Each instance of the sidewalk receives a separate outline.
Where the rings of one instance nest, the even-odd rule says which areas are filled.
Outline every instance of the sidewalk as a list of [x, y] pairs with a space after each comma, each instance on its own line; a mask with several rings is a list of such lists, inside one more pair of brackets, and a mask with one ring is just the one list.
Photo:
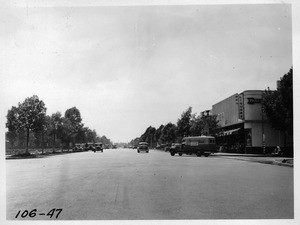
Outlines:
[[227, 158], [239, 160], [254, 162], [269, 164], [282, 166], [293, 167], [293, 158], [287, 157], [282, 157], [266, 156], [259, 154], [249, 154], [229, 153], [215, 153], [211, 156], [215, 156]]

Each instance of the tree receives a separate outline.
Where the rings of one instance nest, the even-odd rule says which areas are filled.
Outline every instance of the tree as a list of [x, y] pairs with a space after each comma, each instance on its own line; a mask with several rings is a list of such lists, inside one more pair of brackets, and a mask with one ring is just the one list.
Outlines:
[[271, 124], [274, 129], [282, 131], [285, 133], [285, 146], [286, 144], [286, 138], [287, 134], [293, 135], [293, 68], [291, 68], [288, 73], [281, 78], [279, 82], [279, 86], [276, 91], [271, 91], [269, 88], [263, 92], [262, 99], [262, 108], [267, 117]]
[[207, 116], [203, 116], [201, 117], [201, 121], [203, 129], [201, 134], [210, 135], [215, 135], [219, 126], [217, 118], [217, 115], [209, 115]]
[[18, 108], [12, 106], [11, 110], [8, 110], [7, 119], [6, 127], [8, 128], [8, 131], [6, 135], [10, 143], [12, 148], [14, 147], [14, 143], [18, 135], [19, 127], [20, 127], [19, 120], [19, 115]]
[[36, 139], [36, 142], [40, 144], [37, 145], [40, 145], [42, 150], [42, 154], [44, 154], [45, 141], [45, 137], [48, 131], [49, 131], [50, 123], [50, 117], [46, 115], [44, 119], [39, 122], [37, 127], [34, 130], [34, 135]]
[[96, 142], [97, 134], [95, 130], [92, 130], [88, 128], [86, 131], [86, 140], [87, 142], [91, 142], [95, 143]]
[[191, 126], [190, 129], [190, 133], [192, 136], [209, 135], [214, 135], [219, 127], [216, 115], [207, 115], [199, 116], [201, 115], [196, 116], [196, 114], [193, 114], [190, 121]]
[[87, 127], [83, 127], [79, 129], [77, 134], [76, 137], [76, 143], [86, 143], [87, 141], [86, 135], [89, 128]]
[[150, 145], [148, 146], [154, 147], [155, 143], [154, 142], [155, 140], [155, 136], [156, 128], [155, 128], [151, 126], [149, 126], [146, 130], [144, 134], [142, 136], [141, 134], [140, 141], [144, 141], [148, 143]]
[[53, 153], [55, 152], [56, 142], [56, 138], [62, 136], [62, 123], [63, 119], [61, 114], [60, 112], [56, 112], [51, 115], [49, 122], [49, 135], [53, 137], [52, 145], [52, 149]]
[[19, 116], [18, 117], [19, 125], [19, 129], [20, 129], [24, 128], [26, 132], [26, 154], [29, 154], [28, 148], [29, 138], [30, 131], [34, 131], [40, 129], [41, 126], [44, 122], [46, 114], [46, 110], [45, 105], [43, 101], [39, 100], [38, 96], [34, 95], [32, 97], [26, 98], [24, 102], [21, 104], [20, 102], [18, 105], [18, 112]]
[[129, 145], [133, 146], [137, 146], [140, 141], [140, 139], [141, 138], [137, 137], [136, 138], [131, 140], [129, 143]]
[[69, 149], [69, 143], [71, 142], [72, 136], [73, 134], [75, 137], [76, 133], [74, 133], [71, 122], [70, 120], [64, 117], [62, 117], [62, 123], [60, 135], [60, 138], [63, 145], [62, 146], [62, 151], [64, 147], [68, 147]]
[[176, 134], [177, 129], [176, 125], [170, 122], [170, 123], [167, 124], [163, 127], [161, 137], [161, 141], [165, 143], [171, 143], [175, 142], [177, 137]]
[[178, 119], [177, 126], [177, 130], [179, 138], [180, 138], [191, 135], [190, 134], [190, 129], [191, 125], [190, 123], [191, 117], [192, 107], [190, 107], [185, 111], [183, 112], [180, 119]]
[[63, 134], [65, 135], [63, 138], [65, 142], [66, 143], [72, 141], [74, 145], [76, 136], [77, 135], [80, 129], [82, 129], [83, 125], [81, 122], [82, 121], [80, 112], [76, 107], [72, 107], [72, 108], [66, 110], [64, 119], [63, 120]]
[[105, 136], [103, 136], [99, 138], [99, 137], [96, 138], [97, 142], [99, 139], [99, 142], [103, 143], [103, 144], [108, 146], [112, 144], [113, 143], [109, 140], [111, 139], [109, 139]]
[[190, 134], [193, 136], [200, 136], [202, 134], [203, 130], [203, 125], [202, 121], [201, 116], [196, 116], [196, 114], [194, 114], [191, 116], [190, 125], [191, 123], [190, 130]]
[[164, 125], [162, 125], [157, 129], [156, 130], [155, 134], [154, 137], [155, 135], [156, 144], [161, 143], [161, 139], [162, 131], [164, 127]]
[[72, 107], [72, 108], [66, 110], [65, 114], [65, 118], [69, 119], [72, 124], [72, 125], [77, 126], [79, 126], [80, 125], [82, 120], [80, 112], [76, 107]]
[[18, 132], [18, 145], [19, 147], [23, 147], [26, 146], [26, 130], [24, 129], [19, 129]]

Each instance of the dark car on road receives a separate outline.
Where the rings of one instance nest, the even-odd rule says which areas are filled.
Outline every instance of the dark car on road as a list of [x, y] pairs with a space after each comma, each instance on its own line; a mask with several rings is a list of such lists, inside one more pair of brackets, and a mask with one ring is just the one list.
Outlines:
[[95, 143], [94, 146], [93, 152], [94, 150], [94, 152], [99, 151], [103, 152], [103, 144], [101, 143]]
[[147, 142], [140, 142], [137, 148], [137, 152], [139, 153], [143, 151], [147, 153], [149, 153], [149, 149], [148, 144]]

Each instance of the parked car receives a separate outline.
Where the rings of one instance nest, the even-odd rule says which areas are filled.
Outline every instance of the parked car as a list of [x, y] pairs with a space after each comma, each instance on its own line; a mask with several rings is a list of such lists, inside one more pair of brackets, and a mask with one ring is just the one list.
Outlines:
[[[166, 144], [164, 148], [165, 153], [166, 152], [170, 151], [171, 147], [171, 145], [170, 144]], [[173, 144], [172, 143], [172, 145], [173, 145]]]
[[79, 152], [84, 150], [83, 146], [81, 145], [83, 144], [77, 143], [76, 143], [73, 149], [74, 152]]
[[145, 153], [149, 153], [149, 149], [148, 144], [147, 142], [140, 142], [137, 148], [137, 152], [140, 153], [142, 151], [147, 152]]
[[86, 151], [90, 150], [94, 151], [95, 147], [94, 148], [94, 143], [86, 143], [85, 148]]
[[94, 151], [93, 149], [94, 152], [99, 151], [103, 152], [103, 144], [101, 143], [95, 143], [94, 146]]
[[165, 145], [166, 144], [158, 144], [156, 147], [156, 149], [163, 149], [164, 151]]
[[171, 147], [169, 149], [170, 152], [178, 152], [181, 148], [181, 144], [179, 143], [173, 143]]

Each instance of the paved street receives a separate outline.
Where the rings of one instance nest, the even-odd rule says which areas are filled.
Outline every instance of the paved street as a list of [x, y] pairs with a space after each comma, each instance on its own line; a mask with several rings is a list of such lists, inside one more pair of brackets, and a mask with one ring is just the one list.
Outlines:
[[[49, 216], [39, 214], [48, 212], [52, 209], [63, 209], [57, 219], [70, 220], [81, 220], [90, 219], [94, 220], [145, 219], [290, 219], [294, 218], [293, 207], [294, 203], [293, 186], [293, 168], [245, 161], [215, 156], [208, 157], [182, 156], [171, 157], [169, 153], [150, 149], [150, 153], [138, 153], [132, 149], [109, 149], [101, 153], [85, 152], [52, 156], [32, 159], [6, 160], [7, 180], [7, 219], [14, 219], [19, 210], [37, 210], [37, 214], [34, 218], [25, 217], [25, 219], [49, 219]], [[22, 219], [19, 214], [18, 219]]]

